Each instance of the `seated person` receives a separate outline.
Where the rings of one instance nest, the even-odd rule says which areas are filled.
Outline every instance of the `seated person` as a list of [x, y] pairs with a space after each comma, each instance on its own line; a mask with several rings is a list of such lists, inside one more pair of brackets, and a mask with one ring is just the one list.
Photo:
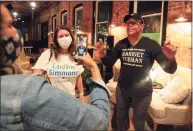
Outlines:
[[32, 68], [35, 64], [37, 60], [37, 58], [35, 57], [31, 57], [29, 60], [30, 65], [29, 66], [28, 70], [31, 71], [32, 71]]
[[108, 97], [112, 96], [109, 91], [105, 86], [105, 84], [102, 80], [98, 67], [89, 55], [82, 57], [81, 56], [76, 59], [80, 60], [84, 64], [85, 64], [87, 68], [91, 70], [92, 78], [88, 79], [89, 89], [90, 89], [91, 105], [82, 102], [70, 95], [51, 85], [44, 79], [36, 75], [15, 75], [15, 70], [13, 64], [19, 55], [19, 51], [20, 51], [23, 43], [23, 39], [21, 33], [12, 26], [13, 20], [9, 12], [4, 5], [0, 5], [0, 17], [3, 19], [0, 19], [0, 36], [0, 50], [1, 54], [0, 59], [0, 68], [1, 90], [1, 129], [13, 130], [107, 130], [109, 126], [109, 121], [110, 111]]
[[97, 53], [101, 50], [99, 50], [100, 46], [104, 46], [104, 45], [103, 41], [100, 37], [98, 41], [96, 45], [95, 43], [95, 48], [93, 58], [96, 62], [98, 64], [102, 63], [100, 57], [99, 53]]

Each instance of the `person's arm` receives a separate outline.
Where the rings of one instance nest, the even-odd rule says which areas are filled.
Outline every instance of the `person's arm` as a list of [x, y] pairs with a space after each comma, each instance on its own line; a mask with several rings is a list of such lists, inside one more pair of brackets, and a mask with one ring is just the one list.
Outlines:
[[46, 70], [40, 69], [33, 69], [32, 72], [34, 74], [42, 75], [45, 71]]
[[16, 73], [19, 74], [23, 74], [24, 72], [20, 65], [18, 63], [14, 63], [13, 65], [16, 69]]
[[76, 83], [76, 87], [78, 88], [79, 92], [79, 99], [82, 101], [84, 101], [84, 92], [82, 80], [82, 76], [80, 74], [77, 78]]
[[[91, 101], [90, 105], [83, 103], [72, 96], [49, 84], [43, 79], [39, 77], [34, 77], [28, 86], [23, 96], [21, 108], [22, 120], [24, 123], [24, 129], [30, 129], [61, 130], [108, 130], [109, 125], [110, 113], [110, 109], [109, 105], [108, 96], [111, 96], [110, 92], [105, 86], [105, 84], [101, 77], [100, 73], [96, 64], [92, 60], [90, 67], [92, 74], [92, 78], [87, 80], [87, 82], [91, 91], [90, 96]], [[78, 60], [83, 60], [82, 58]]]
[[120, 40], [115, 46], [112, 51], [112, 53], [107, 56], [105, 52], [104, 54], [106, 55], [102, 57], [101, 60], [105, 66], [110, 66], [114, 65], [114, 64], [120, 56], [119, 57], [120, 53]]
[[[177, 68], [177, 63], [175, 59], [175, 54], [174, 57], [170, 58], [166, 57], [166, 54], [165, 56], [161, 47], [158, 43], [155, 43], [155, 45], [156, 45], [153, 53], [155, 54], [153, 55], [155, 60], [158, 62], [164, 71], [171, 74], [175, 72]], [[165, 48], [164, 46], [163, 48]]]
[[90, 79], [88, 80], [89, 86], [92, 90], [90, 96], [90, 101], [91, 101], [90, 105], [82, 102], [70, 95], [64, 92], [59, 89], [54, 87], [46, 82], [43, 78], [39, 77], [35, 77], [29, 84], [23, 95], [22, 103], [21, 108], [21, 114], [22, 114], [21, 118], [24, 125], [24, 130], [30, 129], [34, 129], [38, 130], [42, 129], [47, 130], [108, 130], [109, 125], [110, 113], [110, 109], [109, 105], [108, 96], [105, 90], [105, 85], [102, 80], [94, 81], [96, 80]]
[[47, 64], [49, 63], [49, 59], [51, 54], [51, 50], [49, 49], [45, 51], [44, 51], [38, 59], [36, 63], [32, 68], [33, 75], [34, 74], [40, 74], [41, 75], [45, 72]]

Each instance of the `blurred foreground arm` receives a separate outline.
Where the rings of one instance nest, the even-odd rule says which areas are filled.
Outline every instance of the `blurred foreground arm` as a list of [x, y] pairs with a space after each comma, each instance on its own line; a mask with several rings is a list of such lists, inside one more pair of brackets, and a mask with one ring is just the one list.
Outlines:
[[108, 99], [111, 95], [108, 90], [105, 86], [105, 84], [102, 79], [98, 68], [92, 59], [87, 59], [91, 56], [87, 56], [78, 58], [80, 60], [88, 67], [91, 69], [92, 74], [92, 78], [88, 79], [87, 82], [91, 91], [90, 96], [91, 100], [91, 104], [86, 104], [60, 90], [60, 89], [56, 88], [49, 84], [42, 78], [37, 76], [33, 77], [29, 84], [28, 84], [22, 99], [22, 108], [21, 106], [22, 114], [22, 119], [25, 124], [24, 125], [25, 129], [29, 129], [36, 130], [40, 129], [63, 130], [108, 130], [109, 124], [110, 108]]

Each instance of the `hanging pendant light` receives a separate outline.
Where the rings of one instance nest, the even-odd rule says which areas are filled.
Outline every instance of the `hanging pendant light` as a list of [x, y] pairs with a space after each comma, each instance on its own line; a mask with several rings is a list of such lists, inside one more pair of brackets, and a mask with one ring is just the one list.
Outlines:
[[187, 19], [183, 16], [182, 12], [181, 12], [179, 17], [174, 20], [177, 22], [184, 22], [188, 20], [189, 19]]
[[185, 18], [186, 9], [187, 3], [188, 2], [184, 2], [184, 10], [182, 9], [180, 13], [180, 16], [174, 20], [177, 22], [184, 22], [188, 20], [188, 19]]

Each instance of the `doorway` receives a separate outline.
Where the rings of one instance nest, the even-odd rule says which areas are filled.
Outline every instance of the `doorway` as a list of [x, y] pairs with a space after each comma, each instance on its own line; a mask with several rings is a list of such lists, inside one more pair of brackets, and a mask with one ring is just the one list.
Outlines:
[[48, 22], [47, 21], [41, 24], [41, 43], [42, 41], [41, 46], [43, 48], [48, 48]]

